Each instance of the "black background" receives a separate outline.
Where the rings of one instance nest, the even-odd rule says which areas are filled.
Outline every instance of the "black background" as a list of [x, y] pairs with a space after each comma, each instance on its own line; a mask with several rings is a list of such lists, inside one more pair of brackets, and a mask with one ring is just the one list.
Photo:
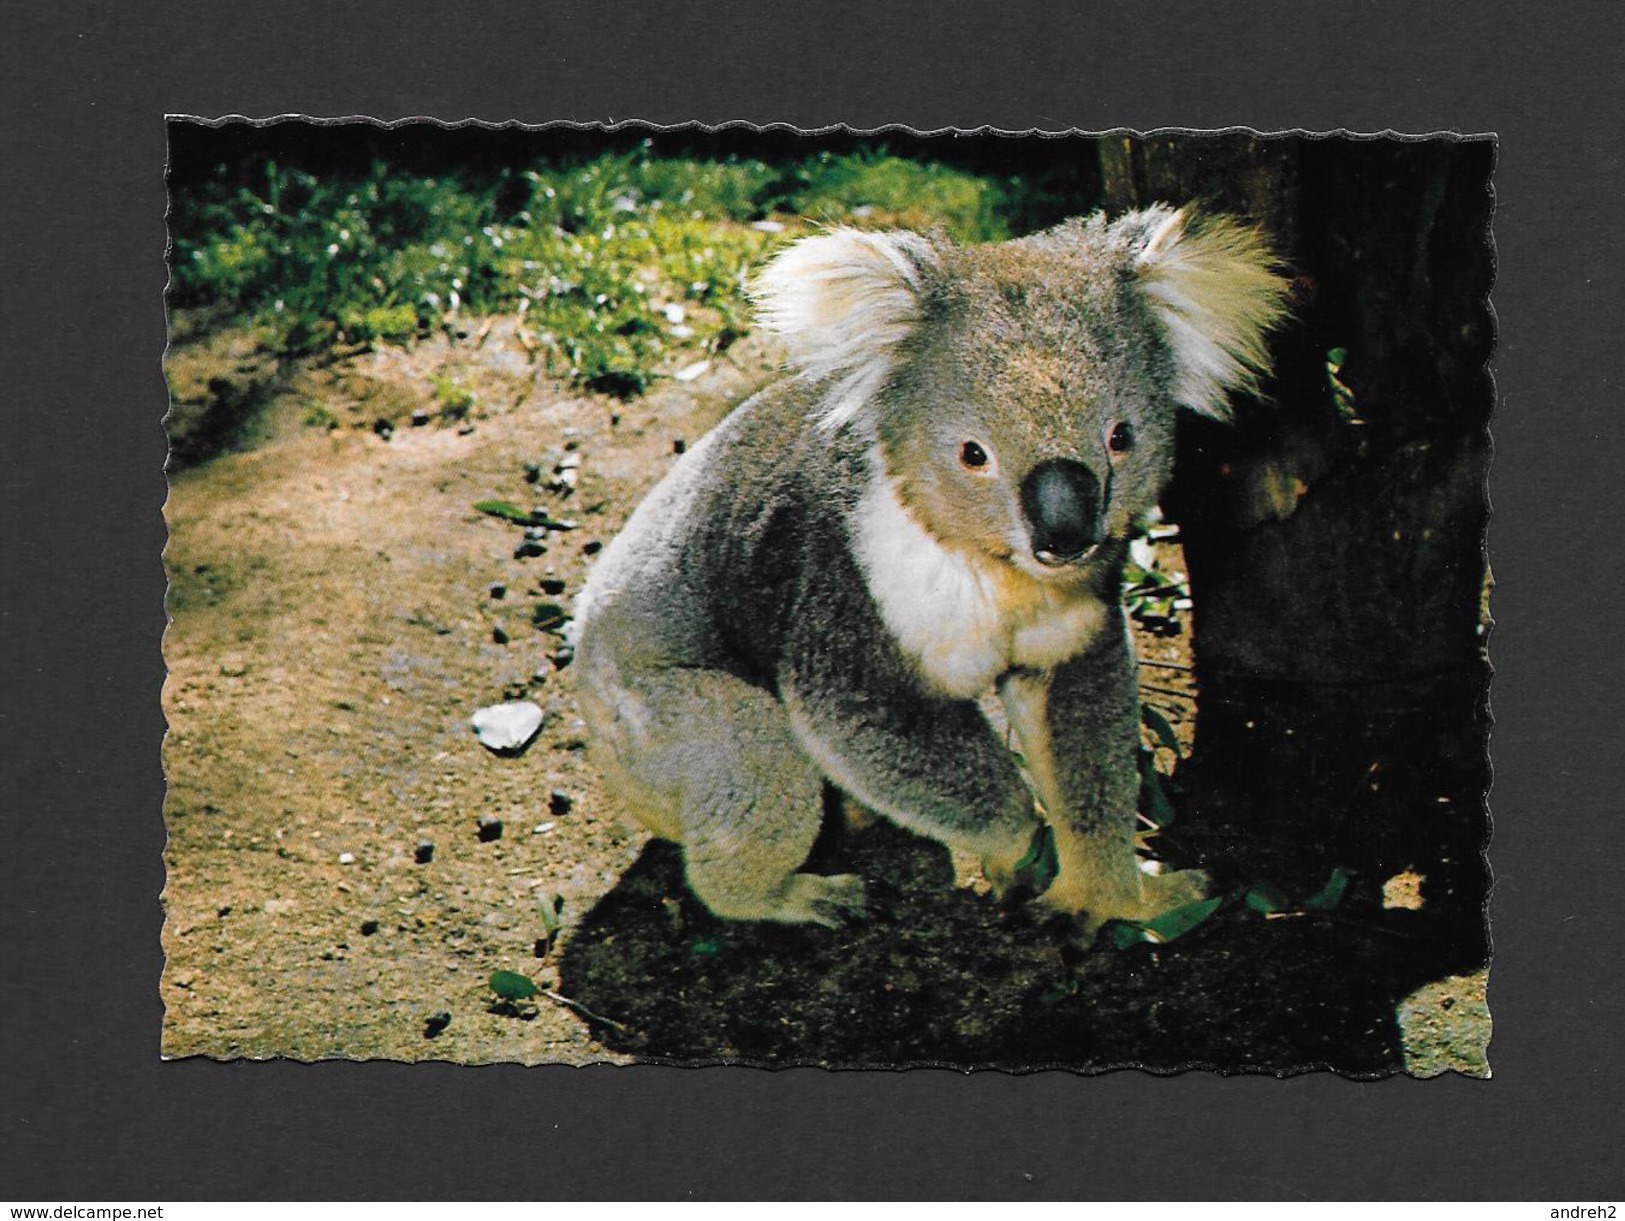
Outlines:
[[[1180, 2], [624, 6], [270, 3], [236, 7], [188, 0], [163, 6], [5, 4], [0, 155], [5, 440], [0, 448], [0, 837], [3, 841], [0, 1195], [16, 1201], [358, 1198], [780, 1197], [1577, 1198], [1620, 1196], [1625, 998], [1621, 985], [1620, 514], [1622, 297], [1621, 114], [1625, 12], [1614, 3]], [[1060, 129], [1169, 126], [1497, 132], [1498, 356], [1491, 528], [1494, 598], [1493, 1080], [1386, 1080], [979, 1074], [255, 1063], [160, 1062], [161, 716], [165, 114], [727, 122]]]

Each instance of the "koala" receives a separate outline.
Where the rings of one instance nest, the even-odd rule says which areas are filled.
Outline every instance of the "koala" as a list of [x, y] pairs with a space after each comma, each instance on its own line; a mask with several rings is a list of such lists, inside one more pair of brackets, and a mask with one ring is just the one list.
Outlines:
[[[1286, 284], [1261, 236], [1236, 221], [1155, 206], [1110, 221], [1098, 215], [1005, 243], [960, 248], [942, 236], [833, 229], [780, 252], [754, 285], [760, 320], [788, 347], [789, 375], [741, 405], [679, 460], [600, 557], [577, 605], [576, 660], [590, 744], [612, 789], [651, 831], [681, 844], [691, 890], [719, 918], [836, 925], [863, 912], [862, 879], [801, 872], [820, 829], [826, 783], [917, 834], [978, 854], [997, 887], [1047, 874], [1042, 900], [1095, 926], [1111, 918], [1144, 919], [1202, 895], [1206, 881], [1197, 870], [1147, 876], [1134, 853], [1138, 731], [1137, 667], [1119, 594], [1128, 542], [1170, 476], [1178, 409], [1225, 417], [1229, 391], [1254, 391], [1267, 366], [1266, 334], [1283, 318]], [[1002, 702], [1017, 755], [983, 710], [990, 691]]]

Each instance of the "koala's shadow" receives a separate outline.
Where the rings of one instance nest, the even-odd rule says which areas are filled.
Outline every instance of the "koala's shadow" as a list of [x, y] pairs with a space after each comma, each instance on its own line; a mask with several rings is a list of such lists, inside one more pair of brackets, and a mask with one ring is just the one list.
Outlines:
[[1216, 920], [1175, 943], [1120, 950], [1077, 947], [1064, 922], [1035, 907], [1012, 909], [958, 886], [945, 848], [880, 822], [815, 855], [817, 871], [856, 870], [866, 878], [871, 908], [864, 919], [839, 930], [718, 921], [687, 891], [679, 849], [655, 840], [574, 931], [561, 960], [561, 988], [600, 1020], [589, 1020], [596, 1038], [617, 1051], [661, 1062], [872, 1067], [935, 1065], [1020, 1071], [1056, 1067], [1085, 1071], [1132, 1066], [1165, 1073], [1193, 1067], [1278, 1073], [1324, 1068], [1362, 1077], [1400, 1071], [1402, 1059], [1394, 1012], [1396, 991], [1367, 935], [1329, 921]]

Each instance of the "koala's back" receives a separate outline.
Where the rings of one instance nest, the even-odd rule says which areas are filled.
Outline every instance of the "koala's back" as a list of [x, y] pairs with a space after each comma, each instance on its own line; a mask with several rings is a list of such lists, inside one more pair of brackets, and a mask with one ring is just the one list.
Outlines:
[[[593, 732], [596, 759], [627, 810], [656, 833], [686, 845], [691, 873], [714, 911], [818, 919], [802, 902], [825, 901], [824, 882], [796, 882], [797, 903], [760, 899], [767, 875], [788, 874], [803, 860], [819, 825], [821, 776], [795, 740], [779, 699], [781, 678], [807, 650], [809, 630], [870, 615], [846, 545], [847, 515], [861, 488], [851, 486], [864, 469], [862, 448], [816, 430], [795, 382], [775, 386], [742, 406], [678, 461], [600, 558], [577, 606], [576, 634], [581, 710]], [[732, 850], [695, 847], [717, 834], [730, 844], [737, 833], [725, 812], [740, 804], [780, 810], [771, 839], [787, 857], [767, 864], [755, 853], [721, 880], [710, 878], [704, 860], [719, 861]], [[878, 628], [859, 629], [858, 638], [878, 639]]]
[[809, 423], [801, 386], [787, 381], [744, 403], [678, 461], [600, 558], [577, 609], [581, 661], [588, 667], [711, 667], [771, 689], [786, 643], [808, 595], [804, 574], [827, 573], [826, 591], [841, 586], [839, 567], [850, 562], [845, 546], [846, 518], [861, 492], [867, 469], [862, 444], [819, 432]]

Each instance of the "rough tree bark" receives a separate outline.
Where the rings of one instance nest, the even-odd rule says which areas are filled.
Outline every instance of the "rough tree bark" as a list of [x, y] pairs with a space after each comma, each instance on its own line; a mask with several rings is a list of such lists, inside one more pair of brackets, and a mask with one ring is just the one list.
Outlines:
[[[1494, 271], [1488, 233], [1492, 142], [1225, 137], [1105, 137], [1099, 148], [1108, 204], [1113, 210], [1161, 199], [1200, 202], [1251, 217], [1268, 229], [1296, 278], [1294, 325], [1280, 337], [1270, 405], [1240, 403], [1234, 430], [1193, 420], [1182, 436], [1178, 471], [1165, 506], [1181, 526], [1196, 609], [1193, 641], [1201, 692], [1193, 757], [1183, 771], [1191, 806], [1178, 827], [1182, 847], [1233, 881], [1271, 880], [1302, 896], [1340, 867], [1354, 872], [1353, 910], [1392, 935], [1403, 973], [1423, 978], [1483, 961], [1488, 728], [1484, 550], [1493, 324], [1486, 298]], [[1381, 884], [1402, 871], [1424, 875], [1421, 911], [1384, 909]]]

